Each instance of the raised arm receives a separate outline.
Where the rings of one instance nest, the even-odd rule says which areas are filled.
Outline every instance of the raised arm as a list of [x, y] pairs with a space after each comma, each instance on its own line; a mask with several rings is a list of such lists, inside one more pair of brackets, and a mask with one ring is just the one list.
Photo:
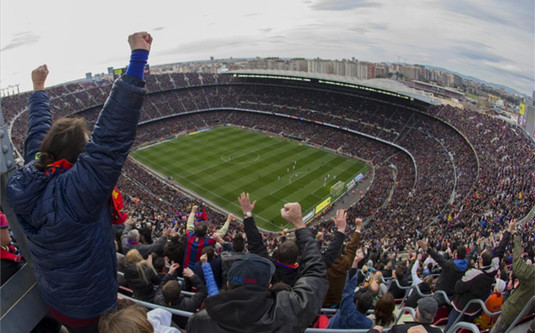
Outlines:
[[523, 261], [521, 254], [522, 250], [521, 241], [521, 236], [516, 234], [514, 238], [513, 261], [513, 265], [512, 267], [514, 275], [523, 283], [532, 283], [535, 278], [535, 264], [528, 265], [524, 259]]
[[185, 278], [189, 278], [192, 285], [196, 289], [196, 293], [192, 296], [183, 298], [180, 305], [180, 309], [186, 311], [194, 312], [199, 309], [201, 305], [203, 300], [207, 297], [207, 291], [206, 287], [199, 277], [191, 270], [191, 269], [187, 268], [183, 270], [183, 275]]
[[194, 205], [193, 205], [190, 213], [187, 220], [187, 224], [186, 227], [187, 231], [193, 231], [194, 229], [194, 227], [195, 215], [198, 208], [198, 206]]
[[422, 258], [422, 254], [419, 254], [418, 253], [417, 258], [414, 262], [411, 269], [412, 283], [413, 286], [416, 285], [420, 284], [423, 281], [418, 277], [417, 273], [417, 270], [420, 262]]
[[213, 296], [219, 294], [219, 290], [217, 287], [214, 277], [212, 269], [210, 263], [208, 263], [207, 258], [207, 254], [205, 253], [200, 257], [202, 270], [205, 278], [207, 290], [208, 292], [208, 296]]
[[289, 308], [292, 309], [294, 316], [299, 319], [300, 330], [304, 330], [313, 320], [321, 307], [324, 298], [328, 288], [328, 282], [326, 278], [326, 268], [316, 244], [311, 230], [307, 229], [303, 223], [301, 207], [298, 203], [287, 203], [281, 211], [282, 217], [294, 226], [297, 243], [300, 251], [301, 258], [300, 263], [300, 277], [295, 283], [293, 287], [293, 291], [282, 292], [284, 301], [289, 303]]
[[501, 259], [504, 255], [506, 246], [509, 242], [511, 237], [512, 232], [514, 232], [514, 229], [516, 225], [516, 218], [509, 223], [507, 231], [505, 231], [501, 240], [497, 247], [494, 248], [494, 250], [493, 257], [497, 257]]
[[244, 193], [242, 192], [238, 199], [241, 208], [244, 214], [244, 229], [246, 234], [248, 247], [250, 253], [253, 253], [269, 259], [269, 255], [263, 242], [262, 237], [258, 229], [252, 216], [252, 211], [256, 204], [256, 199], [252, 204], [250, 201], [249, 193]]
[[440, 267], [444, 268], [448, 268], [452, 269], [455, 264], [451, 261], [446, 260], [443, 256], [437, 253], [433, 248], [429, 247], [427, 243], [421, 240], [418, 240], [417, 242], [419, 246], [423, 249], [423, 251], [428, 253], [437, 263]]
[[48, 65], [42, 65], [33, 70], [31, 75], [32, 79], [34, 92], [29, 96], [29, 123], [28, 134], [25, 140], [24, 149], [24, 163], [26, 164], [37, 158], [36, 155], [39, 152], [42, 141], [50, 128], [52, 123], [52, 119], [50, 109], [50, 103], [48, 95], [44, 90], [45, 82], [49, 72], [47, 66]]
[[362, 219], [356, 217], [355, 222], [356, 228], [351, 239], [349, 243], [346, 247], [346, 250], [344, 256], [345, 261], [347, 266], [346, 270], [350, 268], [351, 265], [355, 258], [356, 252], [360, 244], [360, 236], [362, 228], [362, 223], [363, 223]]
[[230, 214], [229, 214], [224, 224], [220, 229], [215, 232], [215, 234], [219, 235], [220, 237], [224, 237], [228, 231], [229, 227], [231, 221], [235, 221], [236, 219], [234, 215]]
[[345, 237], [345, 233], [347, 216], [347, 212], [343, 209], [339, 209], [336, 213], [335, 217], [333, 217], [333, 222], [337, 225], [337, 230], [327, 249], [323, 255], [323, 259], [326, 266], [328, 268], [332, 265], [336, 258], [340, 256], [343, 244]]
[[106, 204], [117, 182], [131, 147], [135, 139], [137, 126], [146, 91], [143, 79], [143, 68], [148, 56], [153, 38], [147, 32], [140, 32], [129, 36], [128, 40], [132, 51], [129, 68], [126, 74], [115, 81], [111, 92], [97, 120], [90, 140], [72, 168], [58, 179], [57, 193], [56, 197], [58, 204], [68, 207], [65, 211], [70, 211], [72, 218], [80, 222], [95, 221], [94, 216], [100, 213]]

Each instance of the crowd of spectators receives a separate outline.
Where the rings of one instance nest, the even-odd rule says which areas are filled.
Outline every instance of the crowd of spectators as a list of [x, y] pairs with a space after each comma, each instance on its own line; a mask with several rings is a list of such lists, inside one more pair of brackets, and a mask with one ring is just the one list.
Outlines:
[[[499, 257], [506, 263], [515, 263], [509, 238], [515, 229], [504, 231], [511, 220], [524, 217], [535, 203], [535, 176], [534, 143], [519, 130], [506, 123], [475, 112], [467, 112], [447, 106], [433, 107], [420, 111], [334, 92], [287, 86], [248, 85], [229, 76], [192, 73], [171, 73], [147, 76], [149, 92], [144, 104], [135, 146], [162, 140], [168, 135], [228, 124], [303, 140], [308, 144], [330, 149], [371, 162], [375, 166], [373, 182], [364, 197], [347, 210], [347, 223], [342, 233], [349, 238], [357, 232], [360, 236], [361, 253], [342, 275], [347, 289], [368, 288], [356, 294], [339, 295], [342, 299], [334, 305], [348, 304], [331, 321], [330, 327], [339, 327], [338, 322], [351, 322], [343, 313], [365, 317], [370, 308], [390, 308], [390, 299], [403, 297], [406, 291], [386, 282], [381, 277], [397, 279], [401, 286], [410, 285], [411, 268], [416, 267], [421, 274], [412, 275], [413, 282], [434, 272], [447, 272], [446, 258], [461, 259], [460, 248], [469, 249], [470, 256], [463, 271], [457, 274], [446, 291], [439, 283], [426, 282], [430, 290], [444, 290], [452, 300], [459, 299], [456, 281], [464, 277], [469, 268], [490, 266], [485, 249], [500, 246]], [[298, 292], [300, 277], [325, 274], [331, 268], [327, 261], [309, 268], [312, 253], [303, 232], [261, 233], [246, 215], [244, 226], [235, 222], [226, 223], [225, 216], [204, 204], [200, 198], [192, 198], [179, 191], [173, 180], [155, 176], [129, 158], [125, 165], [117, 187], [121, 190], [130, 218], [126, 228], [117, 231], [119, 252], [124, 255], [124, 286], [132, 289], [134, 297], [174, 307], [187, 302], [169, 290], [195, 290], [195, 302], [187, 306], [188, 312], [200, 308], [204, 296], [206, 307], [193, 321], [200, 324], [210, 319], [231, 327], [236, 324], [214, 314], [220, 306], [240, 296], [231, 290], [243, 284], [228, 285], [229, 291], [218, 296], [228, 278], [214, 263], [217, 258], [223, 258], [221, 249], [230, 254], [236, 250], [230, 245], [235, 238], [246, 239], [248, 252], [273, 262], [275, 274], [283, 268], [285, 273], [273, 281], [285, 283], [273, 285], [275, 298], [269, 301], [278, 303], [284, 293]], [[83, 116], [92, 126], [111, 86], [110, 80], [59, 85], [48, 90], [55, 118], [76, 113]], [[341, 254], [344, 241], [335, 241], [341, 226], [326, 219], [308, 227], [317, 238], [318, 248]], [[183, 261], [188, 255], [188, 213], [207, 229], [195, 237], [214, 235], [226, 225], [225, 235], [212, 236], [187, 266]], [[535, 220], [526, 220], [522, 226], [523, 231], [517, 238], [528, 260], [534, 261], [533, 247]], [[2, 110], [8, 123], [26, 108], [26, 94], [2, 99]], [[22, 113], [12, 125], [11, 140], [21, 153], [28, 119], [26, 113]], [[312, 324], [323, 301], [322, 297], [303, 309], [303, 320], [294, 324], [300, 329]], [[416, 317], [424, 324], [428, 325], [433, 306], [426, 300]], [[330, 124], [369, 135], [403, 147], [406, 151], [376, 140], [322, 124]], [[495, 269], [491, 277], [500, 272], [500, 279], [514, 284], [515, 276]], [[173, 247], [186, 249], [174, 260], [166, 263]], [[270, 266], [254, 256], [251, 265]], [[355, 218], [364, 218], [366, 227], [361, 231]], [[482, 287], [480, 298], [484, 301], [491, 291]], [[372, 328], [372, 320], [361, 320], [365, 326], [351, 328]], [[206, 214], [200, 219], [192, 207], [197, 207]], [[184, 286], [173, 283], [179, 276], [184, 278]], [[448, 302], [438, 299], [437, 306], [449, 306]], [[378, 320], [376, 315], [375, 320], [388, 327], [393, 322]], [[185, 327], [186, 323], [175, 318], [177, 325]], [[425, 252], [431, 257], [423, 267]], [[423, 257], [416, 254], [419, 247], [424, 250]], [[417, 239], [428, 239], [425, 243], [416, 244]], [[482, 262], [471, 261], [477, 254]], [[403, 250], [407, 256], [395, 255]], [[245, 113], [234, 108], [251, 110]], [[454, 311], [463, 310], [454, 304]], [[143, 250], [133, 248], [147, 245]], [[507, 289], [504, 298], [512, 293]]]

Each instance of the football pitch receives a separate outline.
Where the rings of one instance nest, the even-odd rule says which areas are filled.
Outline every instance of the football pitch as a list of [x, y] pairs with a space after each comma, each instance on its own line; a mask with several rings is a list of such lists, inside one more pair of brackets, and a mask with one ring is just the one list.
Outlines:
[[236, 197], [242, 192], [249, 192], [252, 200], [258, 200], [253, 213], [258, 227], [271, 231], [279, 231], [290, 226], [280, 215], [280, 210], [285, 203], [297, 201], [301, 204], [304, 216], [312, 211], [330, 195], [331, 186], [340, 181], [347, 183], [360, 173], [364, 175], [368, 169], [367, 164], [359, 160], [353, 159], [309, 146], [284, 138], [235, 127], [217, 127], [208, 130], [186, 134], [170, 140], [138, 149], [130, 155], [140, 163], [166, 177], [170, 177], [183, 188], [233, 214], [239, 218], [244, 217]]

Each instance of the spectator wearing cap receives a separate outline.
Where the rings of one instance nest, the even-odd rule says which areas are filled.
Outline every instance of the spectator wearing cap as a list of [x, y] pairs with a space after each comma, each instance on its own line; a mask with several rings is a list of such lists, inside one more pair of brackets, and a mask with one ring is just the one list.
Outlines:
[[[433, 321], [438, 308], [438, 304], [435, 298], [431, 297], [425, 297], [418, 300], [418, 305], [415, 311], [414, 321], [404, 323], [392, 326], [390, 332], [394, 333], [419, 332], [440, 333], [443, 331], [439, 328], [431, 325]], [[381, 326], [375, 326], [374, 328], [368, 331], [368, 333], [376, 333], [381, 332], [382, 328]]]
[[275, 267], [269, 259], [250, 253], [238, 258], [229, 270], [227, 278], [227, 291], [206, 299], [204, 309], [190, 317], [187, 328], [187, 332], [296, 332], [303, 331], [312, 323], [320, 308], [328, 286], [325, 274], [326, 268], [316, 244], [312, 231], [306, 228], [302, 220], [301, 206], [297, 203], [287, 203], [281, 211], [282, 217], [294, 225], [296, 238], [301, 254], [301, 275], [291, 290], [281, 290], [273, 293], [270, 288], [271, 277], [275, 271]]
[[9, 225], [6, 217], [4, 213], [0, 211], [0, 241], [1, 245], [0, 252], [1, 263], [0, 270], [1, 286], [23, 266], [24, 260], [18, 248], [13, 245], [9, 231]]

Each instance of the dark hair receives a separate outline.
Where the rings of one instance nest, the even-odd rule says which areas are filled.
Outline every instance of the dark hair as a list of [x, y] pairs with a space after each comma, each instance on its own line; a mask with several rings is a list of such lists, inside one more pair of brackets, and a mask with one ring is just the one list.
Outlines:
[[207, 227], [206, 223], [196, 223], [194, 231], [196, 236], [199, 237], [203, 237], [206, 235], [207, 231]]
[[382, 326], [388, 326], [394, 322], [394, 317], [393, 312], [395, 308], [395, 302], [393, 294], [389, 292], [384, 295], [378, 301], [375, 307], [374, 313], [375, 317], [375, 324]]
[[162, 291], [165, 301], [170, 305], [177, 301], [180, 297], [181, 293], [181, 288], [179, 283], [175, 280], [170, 280], [172, 281], [168, 281], [162, 288]]
[[492, 255], [491, 251], [486, 250], [481, 253], [481, 257], [483, 261], [483, 266], [487, 266], [491, 265], [492, 261]]
[[405, 265], [401, 264], [396, 266], [396, 275], [397, 279], [402, 279], [405, 274], [406, 270], [407, 269]]
[[373, 301], [374, 297], [372, 293], [369, 291], [367, 291], [359, 295], [356, 306], [358, 311], [363, 314], [366, 314], [369, 309], [373, 306]]
[[203, 254], [207, 254], [208, 260], [210, 260], [214, 258], [215, 256], [215, 250], [213, 246], [206, 246], [208, 247], [204, 247], [201, 252], [201, 256]]
[[459, 245], [457, 248], [457, 258], [460, 259], [464, 259], [466, 257], [467, 251], [465, 246]]
[[232, 246], [235, 252], [243, 252], [245, 247], [245, 241], [242, 235], [240, 234], [239, 234], [234, 237], [232, 242]]
[[276, 252], [278, 261], [283, 264], [290, 265], [295, 263], [299, 254], [299, 249], [296, 242], [291, 240], [286, 240], [279, 245]]
[[165, 264], [164, 258], [153, 253], [153, 266], [157, 273], [161, 273], [164, 268]]
[[41, 145], [39, 161], [34, 166], [40, 170], [43, 170], [49, 164], [62, 159], [65, 159], [69, 162], [74, 164], [78, 158], [79, 154], [83, 152], [87, 141], [88, 132], [85, 120], [81, 118], [61, 118], [54, 123], [44, 138]]

